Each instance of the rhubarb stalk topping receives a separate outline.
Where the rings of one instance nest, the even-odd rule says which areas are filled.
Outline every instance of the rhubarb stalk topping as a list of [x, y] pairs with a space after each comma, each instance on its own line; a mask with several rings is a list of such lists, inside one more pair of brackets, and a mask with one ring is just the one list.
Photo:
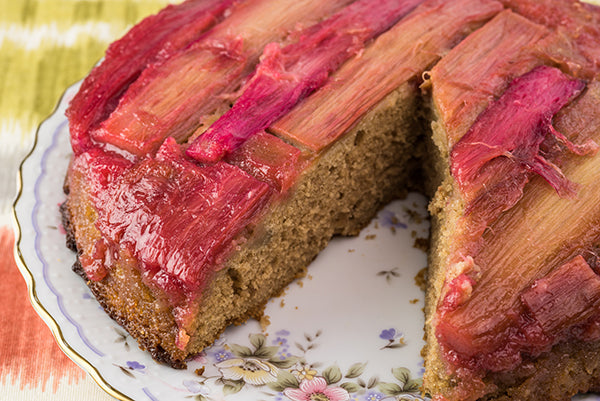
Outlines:
[[224, 18], [225, 13], [231, 6], [234, 0], [189, 0], [177, 6], [170, 5], [154, 16], [148, 17], [132, 28], [124, 37], [110, 45], [102, 62], [90, 73], [73, 99], [67, 112], [70, 122], [71, 143], [74, 151], [78, 153], [90, 147], [89, 130], [95, 128], [117, 107], [120, 97], [148, 66], [155, 63], [160, 63], [199, 38], [209, 29]]
[[257, 69], [245, 87], [241, 96], [230, 110], [193, 142], [187, 150], [187, 155], [201, 162], [214, 163], [237, 148], [252, 135], [266, 128], [273, 122], [288, 112], [301, 100], [323, 85], [331, 72], [335, 71], [342, 63], [362, 50], [367, 42], [388, 29], [423, 0], [359, 0], [323, 22], [306, 30], [301, 36], [299, 42], [283, 47], [274, 42], [266, 46]]
[[[552, 126], [553, 117], [560, 112], [559, 122], [577, 116], [593, 126], [598, 125], [595, 111], [586, 108], [587, 98], [596, 96], [597, 86], [591, 82], [588, 92], [583, 92], [586, 84], [552, 67], [540, 66], [512, 81], [501, 96], [489, 105], [450, 152], [451, 170], [468, 213], [459, 219], [456, 230], [470, 230], [456, 242], [449, 257], [450, 270], [457, 272], [445, 282], [437, 310], [435, 334], [446, 358], [466, 383], [475, 382], [487, 373], [511, 370], [525, 360], [536, 357], [562, 341], [573, 340], [584, 341], [597, 336], [599, 278], [588, 262], [598, 237], [597, 216], [588, 209], [593, 195], [588, 191], [590, 178], [583, 171], [595, 171], [596, 157], [578, 157], [596, 152], [597, 146], [589, 136], [583, 136], [583, 145], [576, 145]], [[557, 159], [586, 189], [574, 196], [575, 187], [555, 164]], [[542, 180], [531, 181], [524, 192], [525, 185], [536, 174], [551, 183], [554, 191]], [[570, 221], [567, 210], [582, 218], [576, 223]], [[569, 138], [578, 134], [567, 130]], [[498, 210], [488, 211], [493, 204]]]
[[[206, 31], [201, 38], [180, 49], [171, 49], [169, 44], [153, 43], [149, 44], [159, 57], [159, 62], [146, 64], [134, 59], [137, 73], [131, 78], [132, 82], [121, 90], [112, 102], [117, 105], [108, 115], [103, 114], [87, 133], [91, 142], [109, 149], [116, 147], [128, 153], [129, 157], [138, 158], [156, 151], [167, 137], [173, 137], [179, 142], [183, 142], [197, 130], [206, 116], [223, 113], [235, 99], [240, 86], [257, 64], [261, 52], [268, 43], [285, 40], [300, 22], [315, 23], [337, 11], [350, 0], [337, 0], [322, 2], [307, 0], [247, 0], [233, 4], [229, 9], [225, 19]], [[118, 62], [131, 63], [130, 58], [118, 56]], [[146, 36], [152, 36], [149, 31], [143, 30]], [[107, 85], [108, 79], [98, 85]], [[77, 113], [72, 120], [76, 123]]]
[[[453, 148], [450, 156], [451, 162], [451, 172], [461, 190], [468, 200], [484, 192], [505, 186], [505, 181], [511, 181], [512, 190], [521, 191], [527, 180], [515, 178], [532, 171], [548, 181], [561, 196], [569, 197], [575, 196], [575, 186], [562, 173], [558, 167], [546, 159], [540, 152], [540, 146], [548, 134], [553, 135], [574, 153], [583, 154], [598, 150], [593, 141], [579, 146], [572, 143], [552, 127], [552, 117], [563, 107], [580, 94], [585, 87], [585, 82], [571, 78], [555, 68], [540, 66], [513, 81], [503, 95], [482, 113], [470, 129]], [[519, 182], [518, 187], [513, 186], [515, 181]], [[506, 208], [513, 206], [509, 203]]]

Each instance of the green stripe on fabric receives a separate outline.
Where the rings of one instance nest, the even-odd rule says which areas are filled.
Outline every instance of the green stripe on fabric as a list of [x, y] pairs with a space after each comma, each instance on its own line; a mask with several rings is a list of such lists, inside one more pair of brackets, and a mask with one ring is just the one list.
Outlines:
[[102, 1], [52, 0], [0, 0], [0, 142], [28, 146], [39, 123], [51, 113], [64, 90], [70, 85], [83, 78], [103, 55], [109, 43], [123, 35], [130, 26], [146, 16], [157, 12], [167, 4], [167, 0], [106, 0]]

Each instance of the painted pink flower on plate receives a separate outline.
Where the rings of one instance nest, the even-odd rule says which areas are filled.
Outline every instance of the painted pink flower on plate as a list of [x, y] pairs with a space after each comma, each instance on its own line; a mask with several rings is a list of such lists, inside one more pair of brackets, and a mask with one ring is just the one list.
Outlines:
[[316, 377], [311, 380], [303, 380], [298, 389], [293, 389], [289, 388], [284, 390], [284, 394], [290, 399], [294, 401], [345, 401], [349, 399], [349, 394], [345, 389], [338, 387], [334, 387], [328, 388], [325, 379], [321, 377]]

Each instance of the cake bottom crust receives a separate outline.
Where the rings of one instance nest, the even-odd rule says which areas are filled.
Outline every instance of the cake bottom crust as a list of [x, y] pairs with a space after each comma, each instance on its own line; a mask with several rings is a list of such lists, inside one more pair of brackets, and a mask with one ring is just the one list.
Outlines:
[[[479, 399], [483, 401], [537, 401], [541, 400], [560, 401], [570, 401], [571, 397], [579, 393], [598, 392], [600, 388], [600, 344], [578, 342], [559, 344], [533, 361], [525, 361], [516, 369], [509, 372], [490, 374], [483, 379], [491, 392]], [[430, 394], [450, 394], [457, 384], [456, 378], [449, 377], [443, 362], [429, 357], [426, 363], [427, 375], [425, 391]]]

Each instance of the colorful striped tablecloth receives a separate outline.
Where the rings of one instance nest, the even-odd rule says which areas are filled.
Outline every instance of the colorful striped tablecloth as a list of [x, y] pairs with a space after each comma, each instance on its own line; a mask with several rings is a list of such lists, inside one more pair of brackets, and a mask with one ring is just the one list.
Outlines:
[[167, 0], [0, 0], [0, 400], [108, 400], [113, 399], [106, 393], [59, 349], [50, 331], [31, 306], [24, 280], [18, 270], [13, 257], [14, 234], [11, 223], [10, 207], [16, 191], [16, 172], [20, 161], [32, 146], [37, 126], [52, 112], [64, 90], [70, 85], [83, 78], [103, 54], [108, 44], [123, 34], [127, 28], [144, 16], [155, 12], [164, 6]]

